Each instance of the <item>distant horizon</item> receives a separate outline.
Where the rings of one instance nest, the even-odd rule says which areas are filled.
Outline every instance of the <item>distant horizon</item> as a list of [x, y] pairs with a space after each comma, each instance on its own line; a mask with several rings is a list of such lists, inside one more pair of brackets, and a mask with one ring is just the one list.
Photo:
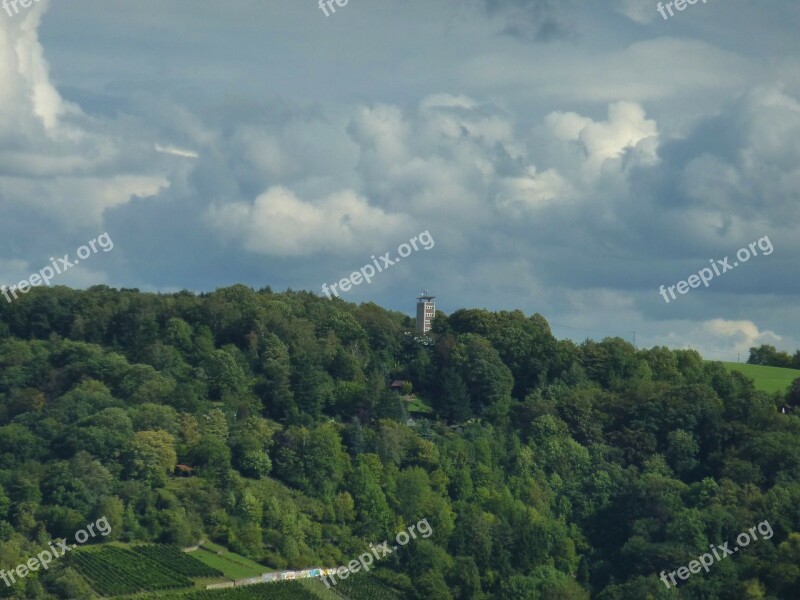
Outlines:
[[[648, 343], [643, 340], [652, 339], [646, 331], [627, 331], [577, 328], [552, 322], [547, 315], [538, 311], [529, 312], [515, 307], [503, 307], [494, 309], [483, 306], [461, 306], [444, 310], [437, 301], [435, 310], [444, 312], [448, 316], [459, 310], [486, 310], [490, 312], [511, 312], [519, 310], [528, 317], [538, 313], [545, 318], [556, 339], [567, 339], [579, 344], [587, 339], [597, 341], [607, 338], [620, 338], [640, 349], [659, 347], [666, 347], [672, 350], [697, 350], [705, 360], [746, 364], [750, 350], [731, 353], [727, 353], [686, 344], [682, 345], [669, 342]], [[221, 289], [242, 285], [258, 293], [268, 288], [275, 294], [302, 292], [315, 295], [324, 300], [325, 296], [313, 290], [293, 289], [275, 290], [269, 284], [256, 287], [243, 283], [234, 283], [207, 291], [193, 290], [184, 288], [175, 290], [143, 290], [139, 288], [116, 287], [106, 284], [96, 284], [118, 292], [133, 291], [144, 294], [163, 295], [175, 295], [187, 292], [199, 297], [210, 295]], [[357, 305], [373, 303], [388, 311], [401, 313], [412, 319], [416, 318], [414, 311], [401, 307], [399, 301], [396, 309], [371, 299], [356, 301], [345, 298], [337, 299]], [[558, 335], [559, 331], [578, 331], [600, 335]], [[792, 353], [799, 349], [779, 344], [772, 344], [779, 350]], [[75, 288], [64, 285], [52, 285], [51, 288], [61, 287], [76, 291], [87, 291], [89, 288]]]

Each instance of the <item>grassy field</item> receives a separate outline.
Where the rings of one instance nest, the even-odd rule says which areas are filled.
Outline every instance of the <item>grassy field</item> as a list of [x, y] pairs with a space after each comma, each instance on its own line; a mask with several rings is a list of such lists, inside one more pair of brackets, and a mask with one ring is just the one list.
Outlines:
[[[269, 568], [214, 544], [205, 543], [204, 547], [189, 553], [190, 556], [199, 560], [207, 565], [222, 571], [225, 577], [229, 579], [242, 579], [257, 576], [274, 570]], [[214, 552], [205, 548], [211, 548]], [[215, 552], [223, 552], [219, 555]]]
[[403, 399], [406, 403], [407, 410], [411, 413], [425, 413], [423, 414], [433, 413], [432, 408], [426, 404], [424, 400], [418, 396], [413, 394], [408, 396], [404, 396]]
[[787, 391], [793, 380], [800, 377], [800, 370], [757, 365], [723, 362], [723, 365], [730, 371], [738, 371], [754, 380], [756, 388], [763, 391], [772, 392], [778, 391], [783, 392]]

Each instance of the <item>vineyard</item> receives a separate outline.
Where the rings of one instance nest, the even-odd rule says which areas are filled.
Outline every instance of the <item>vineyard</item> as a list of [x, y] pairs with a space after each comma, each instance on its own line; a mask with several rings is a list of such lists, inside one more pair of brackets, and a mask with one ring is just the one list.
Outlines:
[[297, 581], [287, 581], [276, 583], [268, 583], [242, 587], [233, 589], [211, 590], [200, 591], [187, 594], [162, 596], [149, 596], [138, 598], [136, 600], [319, 600], [319, 597], [312, 593]]
[[[105, 596], [131, 594], [144, 591], [153, 591], [189, 587], [193, 585], [191, 580], [170, 564], [162, 564], [158, 558], [148, 558], [145, 554], [117, 547], [105, 546], [101, 550], [78, 552], [72, 556], [80, 573], [86, 577], [97, 592]], [[174, 563], [183, 565], [184, 570], [188, 568], [183, 561], [175, 560]], [[201, 568], [208, 568], [201, 564]]]
[[131, 548], [132, 551], [173, 571], [187, 577], [196, 578], [216, 578], [224, 576], [221, 571], [195, 559], [175, 546], [161, 545], [144, 545]]
[[370, 576], [365, 576], [360, 574], [337, 582], [335, 588], [337, 592], [349, 600], [401, 600], [402, 596], [397, 592]]
[[72, 557], [75, 566], [98, 593], [104, 596], [116, 597], [145, 592], [159, 592], [159, 595], [149, 594], [137, 596], [137, 600], [362, 600], [400, 600], [401, 595], [371, 576], [361, 575], [344, 580], [337, 580], [337, 585], [327, 589], [319, 578], [290, 581], [286, 581], [212, 590], [177, 589], [190, 588], [194, 585], [190, 578], [224, 578], [224, 574], [217, 569], [198, 560], [174, 546], [160, 545], [139, 545], [128, 547], [110, 546], [77, 552]]
[[186, 594], [161, 596], [149, 596], [137, 598], [137, 600], [317, 600], [334, 597], [344, 600], [401, 600], [401, 595], [370, 576], [361, 576], [348, 579], [328, 590], [319, 579], [268, 583], [229, 589], [199, 591]]

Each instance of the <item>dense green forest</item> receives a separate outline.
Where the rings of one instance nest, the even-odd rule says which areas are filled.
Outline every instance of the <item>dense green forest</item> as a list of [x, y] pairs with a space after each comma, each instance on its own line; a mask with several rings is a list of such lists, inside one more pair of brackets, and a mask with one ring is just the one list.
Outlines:
[[[437, 315], [430, 336], [415, 335], [412, 318], [371, 304], [356, 305], [303, 292], [276, 293], [236, 285], [207, 294], [149, 294], [100, 286], [84, 291], [36, 288], [12, 304], [0, 303], [0, 568], [13, 569], [56, 537], [70, 537], [90, 521], [106, 516], [112, 532], [87, 542], [142, 541], [188, 546], [206, 538], [277, 569], [341, 565], [423, 518], [434, 531], [382, 560], [383, 578], [411, 599], [719, 599], [796, 598], [800, 587], [800, 418], [777, 412], [787, 398], [755, 391], [750, 381], [691, 351], [639, 350], [619, 338], [576, 343], [555, 339], [542, 315], [474, 310]], [[93, 593], [68, 556], [10, 586], [0, 583], [0, 598], [91, 598]], [[775, 532], [668, 590], [659, 578], [765, 520]], [[409, 381], [416, 400], [433, 410], [410, 421], [406, 398], [389, 387], [395, 379]], [[191, 467], [193, 476], [176, 477], [178, 464]]]

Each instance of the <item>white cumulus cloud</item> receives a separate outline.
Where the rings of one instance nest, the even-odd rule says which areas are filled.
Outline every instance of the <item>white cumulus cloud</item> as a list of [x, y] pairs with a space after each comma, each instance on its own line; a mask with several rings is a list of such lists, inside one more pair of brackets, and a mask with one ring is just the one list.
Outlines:
[[379, 249], [388, 244], [395, 245], [395, 239], [404, 235], [411, 227], [412, 221], [404, 215], [388, 213], [381, 209], [370, 205], [366, 199], [350, 191], [339, 192], [316, 202], [303, 200], [290, 189], [283, 187], [272, 187], [257, 197], [253, 203], [237, 202], [213, 205], [206, 212], [206, 222], [224, 239], [239, 241], [244, 248], [252, 252], [280, 256], [303, 256], [329, 252], [338, 253], [356, 250]]

